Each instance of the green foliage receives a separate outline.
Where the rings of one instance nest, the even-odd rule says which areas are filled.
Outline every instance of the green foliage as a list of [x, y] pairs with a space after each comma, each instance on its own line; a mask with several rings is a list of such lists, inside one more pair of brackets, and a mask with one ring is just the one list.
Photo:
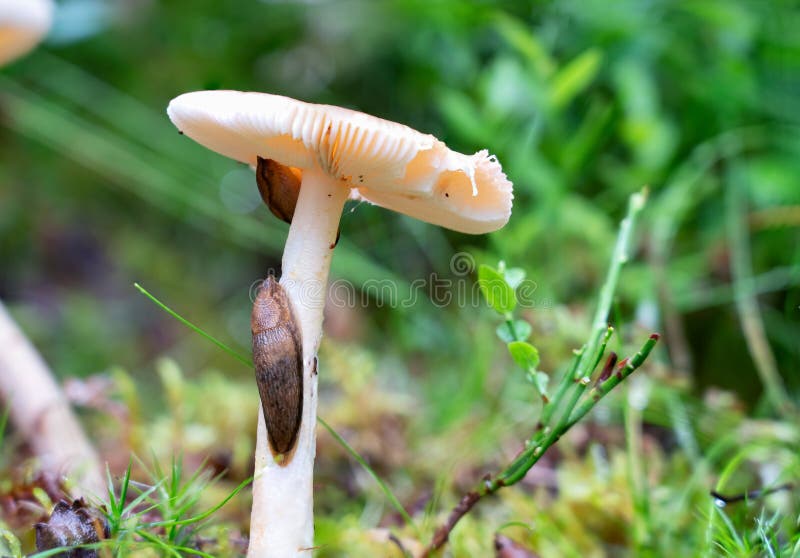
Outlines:
[[[612, 355], [601, 373], [595, 376], [594, 370], [603, 357], [613, 330], [609, 325], [604, 331], [594, 326], [590, 339], [575, 354], [572, 367], [562, 377], [555, 395], [551, 400], [546, 393], [547, 376], [536, 371], [539, 360], [538, 351], [530, 344], [517, 340], [510, 342], [508, 348], [515, 361], [526, 371], [528, 379], [536, 386], [542, 400], [541, 413], [522, 451], [498, 473], [485, 476], [470, 492], [466, 493], [449, 514], [445, 523], [437, 530], [422, 555], [428, 556], [442, 547], [457, 524], [475, 505], [479, 500], [521, 481], [532, 467], [573, 427], [598, 403], [645, 361], [659, 338], [655, 333], [635, 356], [623, 360], [615, 370], [616, 355]], [[608, 318], [611, 307], [611, 298], [617, 286], [620, 269], [626, 261], [630, 248], [634, 223], [644, 206], [645, 193], [633, 194], [628, 205], [628, 213], [621, 223], [606, 279], [601, 289], [601, 294], [594, 322], [596, 326]], [[490, 277], [494, 282], [505, 281], [502, 272], [506, 267], [501, 263], [499, 271], [484, 265], [479, 271], [479, 281]], [[493, 290], [482, 288], [482, 292], [492, 306]], [[513, 324], [510, 311], [505, 313], [508, 324]], [[585, 392], [594, 377], [594, 386], [589, 393]]]
[[503, 274], [499, 271], [482, 263], [478, 270], [478, 283], [484, 297], [491, 308], [502, 315], [512, 312], [516, 306], [516, 296], [514, 290], [506, 280]]
[[22, 558], [21, 544], [19, 540], [4, 524], [0, 523], [0, 555], [5, 557], [16, 558]]
[[532, 345], [524, 341], [512, 341], [508, 343], [508, 350], [517, 365], [526, 370], [535, 370], [538, 365], [540, 360], [538, 350]]
[[318, 421], [336, 440], [364, 469], [380, 487], [387, 499], [403, 519], [406, 525], [416, 529], [415, 523], [407, 511], [385, 482], [380, 477], [369, 465], [366, 461], [353, 447], [348, 444], [344, 438], [340, 435], [326, 422], [319, 416]]
[[[638, 0], [441, 1], [255, 2], [250, 1], [90, 2], [62, 1], [63, 14], [46, 45], [8, 68], [0, 75], [0, 296], [61, 377], [112, 371], [123, 406], [130, 407], [131, 440], [143, 453], [152, 442], [167, 456], [177, 423], [186, 434], [220, 437], [211, 446], [231, 446], [238, 468], [249, 456], [252, 433], [235, 420], [216, 430], [198, 417], [251, 407], [252, 370], [231, 360], [249, 361], [249, 285], [278, 266], [287, 227], [256, 205], [230, 203], [230, 196], [252, 201], [245, 169], [180, 137], [163, 114], [167, 100], [184, 91], [220, 87], [274, 92], [363, 110], [428, 131], [465, 153], [488, 147], [515, 185], [514, 215], [505, 229], [482, 238], [459, 235], [363, 204], [347, 207], [331, 276], [360, 284], [389, 278], [401, 300], [418, 278], [453, 276], [446, 266], [453, 253], [467, 251], [479, 262], [512, 261], [516, 269], [496, 265], [491, 281], [505, 297], [493, 296], [485, 318], [455, 304], [440, 309], [422, 296], [413, 308], [396, 307], [372, 295], [358, 311], [331, 310], [325, 342], [362, 355], [356, 362], [322, 364], [320, 398], [327, 417], [424, 531], [429, 519], [418, 509], [442, 509], [460, 481], [514, 453], [539, 409], [531, 405], [531, 385], [556, 397], [562, 377], [596, 371], [601, 353], [635, 354], [640, 339], [654, 329], [665, 334], [664, 349], [640, 381], [601, 402], [592, 420], [561, 441], [562, 452], [494, 506], [485, 508], [453, 535], [453, 555], [490, 555], [496, 528], [516, 519], [534, 527], [502, 529], [544, 557], [620, 554], [683, 555], [798, 553], [796, 496], [781, 493], [715, 511], [707, 493], [732, 460], [740, 464], [728, 479], [732, 493], [762, 487], [773, 472], [783, 480], [797, 479], [797, 420], [800, 284], [800, 174], [798, 8], [795, 1], [708, 0], [642, 2]], [[395, 520], [381, 515], [387, 497], [346, 453], [334, 459], [322, 447], [318, 456], [320, 556], [391, 555], [395, 548], [372, 530]], [[615, 336], [590, 318], [624, 201], [647, 183], [651, 193], [635, 249], [612, 299]], [[148, 306], [129, 284], [145, 284], [215, 335], [223, 351]], [[182, 417], [166, 413], [157, 370], [165, 370], [165, 356], [181, 366]], [[29, 477], [12, 429], [3, 439], [4, 467]], [[367, 425], [353, 419], [376, 397], [379, 390], [390, 416], [372, 415]], [[108, 437], [105, 411], [87, 410], [89, 424]], [[587, 339], [597, 340], [596, 352], [585, 349], [574, 362], [561, 357]], [[351, 384], [364, 367], [376, 372], [359, 392]], [[3, 472], [0, 488], [5, 495], [19, 482]], [[619, 442], [625, 432], [639, 437], [640, 446]], [[26, 546], [24, 528], [11, 525]], [[404, 402], [396, 415], [390, 401]]]
[[526, 371], [526, 376], [535, 386], [540, 395], [545, 399], [547, 395], [547, 387], [550, 377], [546, 374], [537, 370], [538, 365], [540, 361], [538, 350], [532, 345], [524, 341], [512, 341], [508, 343], [508, 349], [511, 356], [520, 368]]
[[496, 332], [497, 335], [503, 342], [510, 343], [516, 339], [524, 340], [530, 337], [532, 330], [530, 323], [524, 320], [514, 320], [498, 325]]
[[[169, 473], [165, 473], [155, 460], [151, 474], [150, 484], [137, 483], [131, 478], [132, 462], [128, 466], [117, 487], [109, 471], [107, 501], [102, 509], [109, 529], [109, 538], [96, 543], [82, 545], [78, 548], [108, 550], [115, 556], [132, 556], [151, 548], [159, 554], [179, 557], [186, 555], [201, 556], [210, 558], [215, 555], [198, 550], [198, 538], [201, 532], [209, 527], [207, 520], [234, 497], [253, 480], [248, 479], [235, 488], [217, 504], [202, 512], [197, 513], [197, 507], [203, 494], [214, 481], [202, 466], [187, 478], [184, 474], [180, 460], [173, 459]], [[31, 557], [42, 558], [56, 555], [77, 547], [63, 547], [35, 553]]]
[[[317, 416], [317, 420], [347, 452], [370, 476], [381, 489], [389, 502], [396, 510], [410, 527], [415, 528], [414, 521], [388, 486], [357, 451], [321, 417]], [[194, 332], [206, 339], [250, 368], [254, 367], [252, 361], [236, 353], [229, 347], [167, 306], [139, 285], [133, 285], [157, 306]], [[182, 379], [178, 368], [170, 366], [162, 370], [162, 380], [167, 391], [173, 393], [172, 398], [175, 402], [173, 409], [179, 406], [183, 398], [180, 386]], [[172, 475], [174, 485], [176, 479], [180, 479], [181, 466], [173, 460]], [[175, 515], [170, 510], [161, 510], [163, 516]], [[163, 475], [158, 469], [154, 477], [160, 477]], [[216, 508], [206, 513], [205, 517], [211, 515]], [[125, 479], [129, 478], [130, 472], [129, 466]], [[127, 490], [127, 479], [122, 483]], [[188, 506], [195, 505], [193, 500]], [[172, 497], [167, 501], [172, 501], [176, 497]], [[237, 493], [243, 485], [237, 488]], [[111, 499], [115, 498], [112, 492]], [[187, 503], [181, 507], [186, 508]], [[193, 477], [190, 481], [197, 480]], [[175, 542], [168, 539], [170, 543]]]

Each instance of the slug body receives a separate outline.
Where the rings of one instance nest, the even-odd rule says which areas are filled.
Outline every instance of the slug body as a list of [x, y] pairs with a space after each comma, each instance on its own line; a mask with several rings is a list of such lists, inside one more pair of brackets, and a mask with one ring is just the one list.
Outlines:
[[289, 299], [284, 289], [271, 275], [261, 284], [253, 308], [251, 323], [255, 375], [265, 420], [270, 448], [274, 457], [283, 456], [281, 464], [286, 465], [295, 446], [302, 418], [303, 400], [303, 366], [301, 333]]
[[[257, 184], [261, 198], [275, 217], [289, 224], [292, 222], [299, 195], [302, 179], [302, 170], [284, 165], [273, 160], [258, 157], [257, 162], [256, 174]], [[337, 229], [337, 236], [332, 248], [338, 244], [341, 229]]]
[[302, 174], [300, 170], [280, 164], [273, 160], [259, 157], [256, 172], [258, 189], [263, 201], [274, 215], [285, 222], [291, 224], [294, 214], [300, 190]]

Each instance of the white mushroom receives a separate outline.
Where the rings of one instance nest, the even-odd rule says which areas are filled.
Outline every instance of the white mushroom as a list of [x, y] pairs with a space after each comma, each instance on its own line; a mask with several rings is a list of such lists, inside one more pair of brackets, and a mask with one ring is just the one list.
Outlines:
[[107, 489], [97, 453], [86, 435], [67, 398], [45, 362], [12, 318], [0, 300], [0, 397], [4, 406], [8, 406], [9, 417], [18, 433], [30, 446], [39, 459], [41, 469], [59, 475], [65, 475], [72, 484], [71, 493], [74, 497], [87, 496], [102, 498]]
[[0, 0], [0, 65], [3, 65], [23, 55], [35, 47], [49, 30], [52, 21], [53, 5], [50, 0]]
[[471, 156], [452, 151], [431, 135], [423, 134], [405, 126], [343, 108], [311, 104], [276, 95], [230, 91], [205, 91], [183, 94], [171, 102], [166, 112], [180, 131], [205, 146], [231, 158], [255, 166], [262, 157], [302, 171], [301, 186], [284, 251], [280, 284], [285, 288], [301, 328], [303, 353], [303, 415], [295, 453], [289, 464], [279, 464], [269, 455], [264, 417], [259, 417], [249, 557], [292, 557], [313, 547], [313, 502], [312, 485], [315, 442], [317, 381], [314, 364], [321, 336], [328, 273], [343, 206], [348, 198], [362, 200], [461, 232], [480, 234], [500, 229], [508, 220], [511, 212], [512, 188], [496, 159], [483, 150]]

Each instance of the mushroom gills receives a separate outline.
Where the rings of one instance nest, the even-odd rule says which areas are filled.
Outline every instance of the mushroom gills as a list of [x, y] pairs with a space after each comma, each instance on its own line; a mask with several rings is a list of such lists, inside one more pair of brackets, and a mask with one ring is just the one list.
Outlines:
[[[297, 203], [302, 179], [302, 170], [281, 164], [274, 160], [258, 157], [257, 162], [256, 174], [258, 189], [262, 199], [274, 216], [291, 225]], [[338, 243], [341, 229], [337, 229], [336, 239], [331, 248], [335, 247]]]
[[286, 292], [271, 275], [262, 283], [253, 306], [251, 324], [255, 375], [267, 430], [270, 449], [277, 462], [284, 466], [289, 463], [295, 446], [302, 418], [303, 400], [303, 360], [300, 328]]

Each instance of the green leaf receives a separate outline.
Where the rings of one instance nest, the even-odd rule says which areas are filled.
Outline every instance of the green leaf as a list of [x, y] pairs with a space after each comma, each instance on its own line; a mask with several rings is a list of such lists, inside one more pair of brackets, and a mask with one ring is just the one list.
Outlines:
[[12, 532], [6, 528], [5, 524], [0, 523], [0, 556], [6, 557], [21, 558], [23, 555], [21, 551], [21, 546], [20, 542]]
[[544, 77], [551, 74], [555, 65], [550, 55], [531, 27], [520, 20], [506, 14], [500, 13], [494, 19], [495, 28], [500, 36], [523, 56], [535, 71], [538, 77]]
[[556, 74], [551, 81], [550, 100], [553, 107], [557, 109], [562, 108], [570, 102], [589, 85], [599, 71], [602, 60], [602, 54], [598, 49], [590, 48], [571, 61]]
[[512, 332], [509, 327], [509, 323], [505, 322], [499, 325], [496, 330], [496, 333], [500, 340], [506, 343], [510, 343], [516, 341], [525, 341], [530, 337], [532, 329], [529, 323], [524, 320], [514, 320], [512, 323], [514, 335], [512, 335]]
[[545, 395], [547, 394], [547, 388], [549, 381], [549, 377], [546, 373], [537, 371], [532, 374], [531, 379], [539, 393]]
[[515, 362], [522, 368], [529, 371], [535, 371], [540, 361], [538, 350], [532, 345], [524, 341], [514, 341], [508, 344], [508, 350]]
[[514, 290], [507, 282], [502, 274], [497, 270], [487, 265], [483, 264], [479, 266], [478, 275], [478, 283], [481, 291], [489, 306], [499, 313], [504, 315], [513, 311], [516, 305], [516, 298]]
[[504, 278], [511, 288], [516, 290], [518, 286], [522, 283], [526, 276], [524, 269], [520, 268], [509, 268], [504, 270]]
[[448, 125], [467, 140], [480, 143], [481, 140], [491, 133], [485, 126], [485, 119], [476, 103], [467, 95], [457, 90], [444, 90], [437, 98], [439, 108], [443, 114]]
[[34, 497], [39, 504], [45, 509], [52, 509], [54, 505], [46, 491], [42, 487], [35, 486], [32, 491]]

